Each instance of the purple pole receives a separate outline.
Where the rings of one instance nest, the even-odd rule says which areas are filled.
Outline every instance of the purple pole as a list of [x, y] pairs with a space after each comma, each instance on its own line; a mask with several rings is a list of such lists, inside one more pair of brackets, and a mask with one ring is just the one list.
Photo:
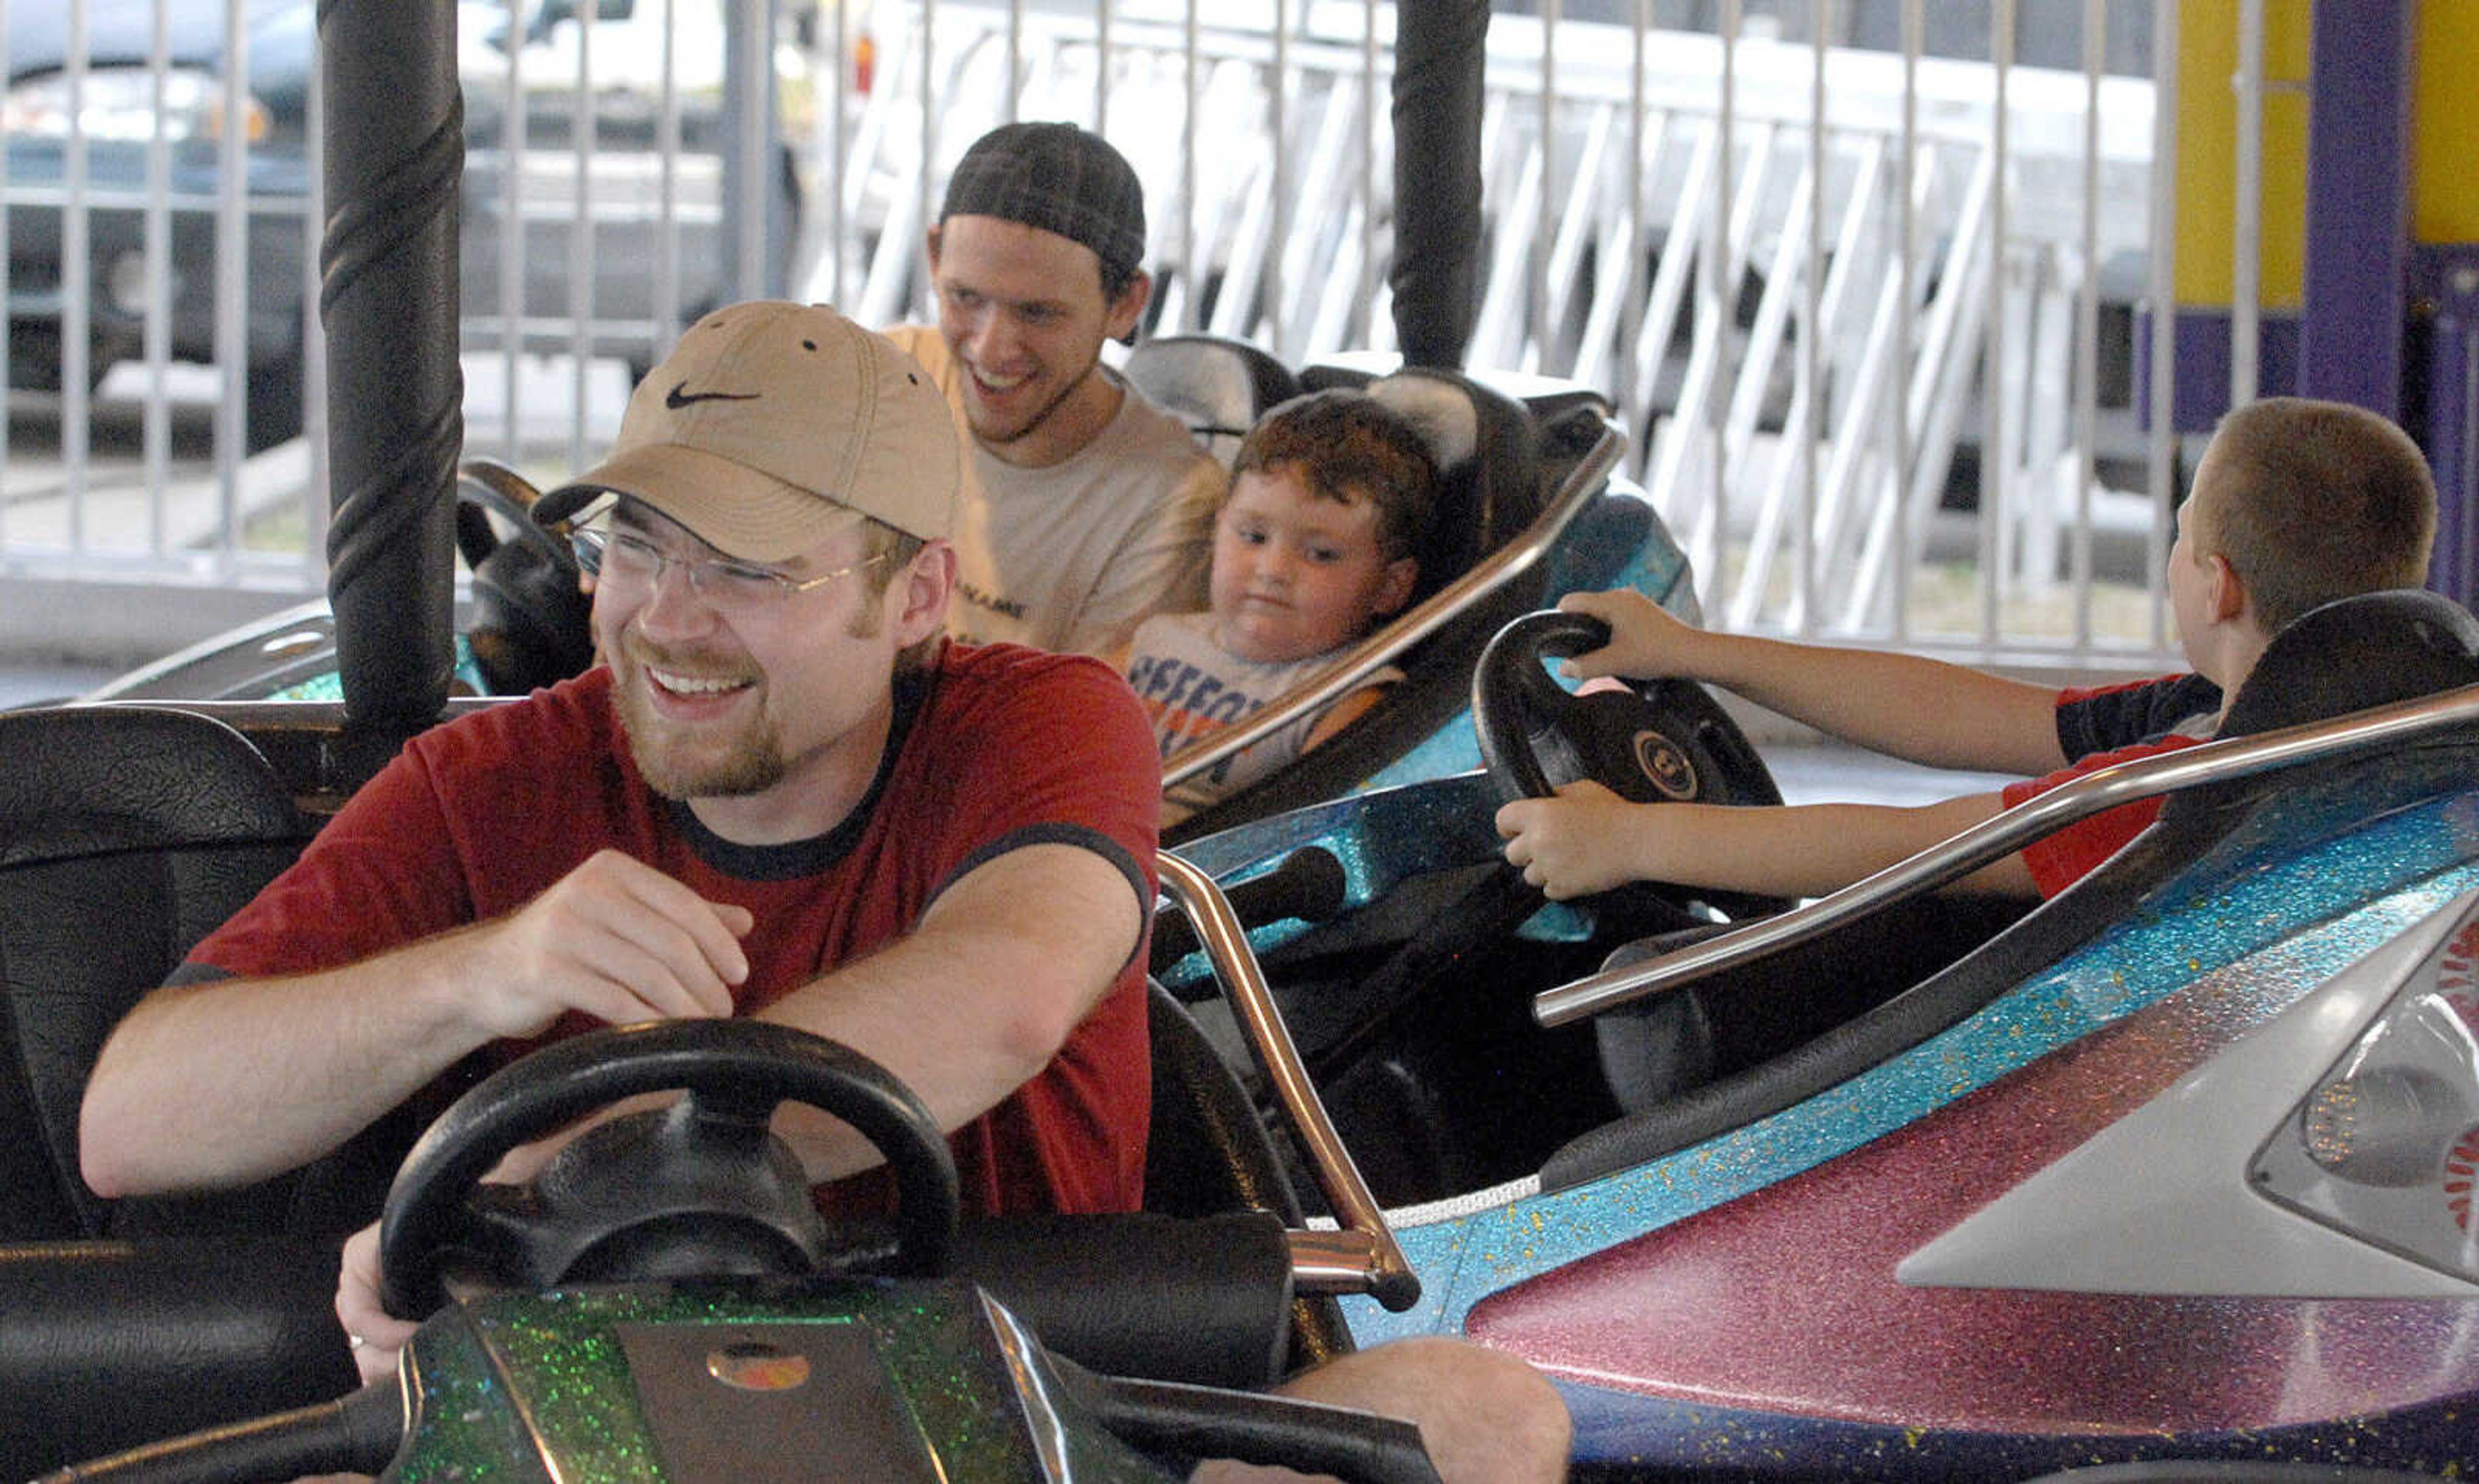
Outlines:
[[2387, 0], [2326, 0], [2313, 7], [2303, 320], [2299, 393], [2400, 416], [2408, 241], [2409, 101], [2415, 8]]

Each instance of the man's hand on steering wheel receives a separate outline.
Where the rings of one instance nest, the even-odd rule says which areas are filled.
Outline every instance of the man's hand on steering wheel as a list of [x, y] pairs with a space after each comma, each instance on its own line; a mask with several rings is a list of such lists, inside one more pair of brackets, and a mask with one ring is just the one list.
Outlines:
[[365, 1385], [396, 1373], [401, 1349], [419, 1330], [419, 1322], [396, 1318], [386, 1312], [380, 1299], [379, 1223], [374, 1221], [352, 1234], [344, 1244], [335, 1311], [347, 1337], [353, 1359]]

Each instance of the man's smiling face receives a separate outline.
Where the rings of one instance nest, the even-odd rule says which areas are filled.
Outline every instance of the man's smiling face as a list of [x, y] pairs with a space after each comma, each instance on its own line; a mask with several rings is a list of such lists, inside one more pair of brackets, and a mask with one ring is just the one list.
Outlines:
[[611, 525], [663, 554], [662, 571], [621, 582], [610, 558], [596, 590], [596, 636], [615, 674], [615, 702], [640, 772], [656, 791], [674, 799], [758, 799], [801, 785], [819, 770], [857, 771], [865, 779], [883, 738], [896, 637], [887, 632], [879, 589], [864, 573], [866, 550], [857, 523], [801, 558], [768, 566], [796, 580], [847, 568], [851, 576], [781, 597], [734, 619], [694, 587], [682, 566], [720, 556], [689, 531], [636, 501], [624, 501]]
[[1133, 332], [1150, 287], [1138, 273], [1113, 301], [1104, 296], [1100, 261], [1090, 248], [1059, 234], [998, 217], [964, 215], [947, 218], [931, 233], [929, 252], [942, 335], [961, 371], [964, 413], [978, 443], [1005, 462], [1035, 467], [1058, 463], [1079, 451], [1098, 434], [1119, 405], [1115, 387], [1097, 371], [1104, 341]]

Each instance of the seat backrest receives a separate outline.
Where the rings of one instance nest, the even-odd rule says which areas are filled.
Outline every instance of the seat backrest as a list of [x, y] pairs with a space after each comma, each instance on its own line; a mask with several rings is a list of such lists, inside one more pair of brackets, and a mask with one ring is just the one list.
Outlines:
[[[2274, 730], [2479, 682], [2479, 621], [2453, 600], [2426, 590], [2403, 589], [2361, 594], [2328, 602], [2301, 615], [2275, 634], [2230, 702], [2217, 734], [2227, 738]], [[2162, 817], [2168, 821], [2259, 796], [2268, 788], [2295, 786], [2282, 774], [2266, 779], [2241, 780], [2179, 793], [2163, 804]]]
[[1538, 437], [1532, 415], [1515, 398], [1453, 371], [1424, 368], [1407, 368], [1367, 383], [1367, 391], [1412, 421], [1426, 436], [1441, 472], [1438, 499], [1418, 551], [1420, 571], [1413, 601], [1424, 601], [1533, 523], [1545, 507]]
[[308, 828], [267, 762], [244, 738], [218, 721], [186, 712], [110, 706], [0, 713], [0, 1241], [102, 1235], [108, 1212], [79, 1178], [76, 1134], [79, 1106], [93, 1060], [114, 1023], [196, 943], [294, 858]]
[[2220, 734], [2235, 735], [2264, 731], [2437, 692], [2479, 680], [2479, 623], [2456, 601], [2429, 590], [2406, 589], [2361, 594], [2325, 603], [2300, 616], [2274, 635], [2229, 706]]
[[1201, 334], [1165, 337], [1140, 342], [1130, 353], [1121, 372], [1147, 399], [1185, 422], [1198, 442], [1229, 469], [1247, 431], [1265, 412], [1301, 393], [1300, 385], [1289, 369], [1265, 350], [1241, 341]]

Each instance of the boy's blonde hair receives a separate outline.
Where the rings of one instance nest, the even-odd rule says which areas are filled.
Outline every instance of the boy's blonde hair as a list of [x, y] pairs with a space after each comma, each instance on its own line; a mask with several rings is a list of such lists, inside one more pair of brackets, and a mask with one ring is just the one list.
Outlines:
[[1379, 514], [1378, 542], [1389, 561], [1415, 555], [1431, 518], [1440, 473], [1426, 442], [1409, 419], [1363, 391], [1335, 389], [1291, 398], [1265, 413], [1249, 431], [1234, 460], [1233, 476], [1290, 469], [1315, 496], [1344, 504], [1363, 498], [1375, 504]]
[[2397, 425], [2376, 413], [2347, 404], [2295, 397], [2267, 397], [2224, 416], [2209, 448], [2214, 475], [2210, 490], [2200, 479], [2190, 497], [2186, 534], [2200, 555], [2221, 555], [2243, 584], [2261, 628], [2269, 635], [2311, 608], [2358, 593], [2424, 585], [2435, 528], [2437, 498], [2433, 476], [2419, 448]]

